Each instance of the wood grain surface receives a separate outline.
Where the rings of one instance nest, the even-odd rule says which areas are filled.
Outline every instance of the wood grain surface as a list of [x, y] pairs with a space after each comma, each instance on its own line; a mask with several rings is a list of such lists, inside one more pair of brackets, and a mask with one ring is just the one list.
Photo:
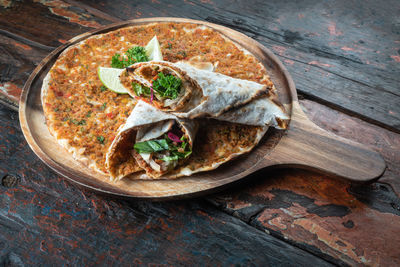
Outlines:
[[[375, 1], [371, 0], [362, 3], [342, 1], [324, 2], [312, 0], [302, 0], [298, 4], [285, 2], [270, 2], [250, 4], [246, 1], [233, 4], [229, 1], [173, 1], [163, 5], [157, 1], [148, 1], [127, 3], [123, 1], [116, 1], [86, 1], [82, 4], [75, 1], [60, 2], [44, 1], [27, 5], [14, 1], [4, 12], [12, 12], [16, 10], [34, 14], [47, 8], [51, 22], [48, 35], [53, 30], [54, 35], [61, 38], [47, 38], [40, 42], [54, 45], [85, 31], [90, 27], [96, 27], [113, 22], [144, 17], [168, 16], [173, 17], [184, 17], [203, 20], [223, 25], [242, 32], [269, 47], [282, 58], [294, 79], [299, 91], [314, 99], [319, 99], [345, 111], [394, 130], [400, 131], [400, 115], [398, 86], [400, 74], [397, 66], [400, 61], [400, 42], [398, 38], [399, 30], [393, 19], [397, 16], [396, 1], [391, 0], [382, 5]], [[36, 38], [47, 33], [39, 33], [40, 28], [12, 26], [8, 19], [1, 25], [25, 36]], [[23, 21], [29, 16], [23, 16], [12, 20], [17, 24], [28, 25]], [[65, 31], [63, 39], [60, 37], [61, 31], [56, 31], [58, 27]], [[63, 20], [71, 23], [59, 23]], [[358, 10], [351, 13], [347, 10]]]
[[400, 149], [398, 92], [400, 31], [396, 22], [400, 4], [396, 1], [317, 1], [313, 0], [266, 2], [247, 1], [239, 2], [217, 1], [107, 1], [11, 1], [0, 1], [0, 100], [14, 110], [24, 83], [37, 64], [52, 50], [74, 36], [99, 26], [128, 19], [161, 16], [187, 17], [222, 24], [245, 33], [271, 49], [283, 62], [291, 74], [301, 95], [300, 104], [308, 117], [320, 127], [335, 134], [372, 147], [381, 153], [388, 166], [379, 182], [363, 185], [354, 184], [309, 171], [286, 169], [260, 171], [242, 183], [206, 199], [164, 203], [133, 202], [111, 199], [73, 186], [44, 166], [28, 147], [19, 128], [17, 114], [4, 106], [0, 108], [0, 172], [1, 176], [0, 225], [0, 265], [119, 265], [123, 264], [208, 265], [286, 265], [322, 265], [327, 262], [337, 265], [368, 266], [399, 266], [398, 232], [400, 203]]
[[[253, 40], [231, 29], [214, 24], [193, 20], [174, 18], [162, 18], [158, 18], [130, 20], [126, 22], [116, 23], [79, 35], [68, 41], [48, 55], [31, 74], [24, 86], [19, 105], [19, 117], [23, 133], [29, 145], [38, 156], [49, 166], [54, 170], [65, 177], [80, 184], [102, 192], [131, 197], [142, 197], [154, 199], [173, 199], [204, 194], [241, 179], [260, 169], [280, 165], [287, 167], [295, 167], [299, 166], [309, 169], [315, 169], [319, 171], [355, 181], [365, 182], [379, 177], [384, 171], [386, 164], [378, 153], [360, 144], [336, 136], [321, 129], [308, 120], [298, 104], [295, 86], [289, 74], [277, 57], [269, 50]], [[158, 180], [146, 181], [123, 179], [117, 182], [110, 181], [108, 177], [94, 171], [73, 159], [71, 154], [61, 147], [47, 129], [41, 104], [41, 89], [43, 80], [61, 52], [71, 46], [96, 34], [107, 32], [127, 26], [153, 23], [156, 22], [166, 22], [193, 23], [213, 28], [250, 52], [263, 64], [277, 89], [280, 100], [285, 106], [290, 119], [288, 131], [270, 131], [259, 145], [250, 153], [235, 160], [228, 165], [220, 167], [214, 171], [196, 174], [189, 177], [172, 180]], [[132, 174], [133, 178], [141, 174]]]
[[[292, 75], [299, 91], [308, 96], [374, 123], [400, 132], [400, 113], [398, 88], [400, 73], [398, 66], [400, 59], [400, 49], [399, 30], [393, 19], [396, 15], [397, 1], [389, 0], [385, 5], [379, 5], [376, 1], [370, 0], [362, 3], [342, 1], [322, 2], [313, 0], [301, 1], [297, 4], [285, 2], [270, 2], [251, 4], [245, 2], [232, 4], [228, 1], [200, 2], [188, 1], [173, 1], [163, 5], [156, 1], [148, 1], [127, 3], [123, 1], [86, 1], [82, 3], [75, 1], [58, 2], [46, 1], [31, 4], [14, 1], [4, 1], [11, 3], [7, 8], [3, 7], [1, 27], [13, 33], [36, 40], [55, 47], [79, 33], [85, 32], [91, 27], [96, 27], [118, 21], [136, 18], [161, 16], [184, 17], [203, 20], [223, 25], [242, 32], [270, 48], [280, 57]], [[19, 11], [37, 18], [43, 12], [50, 27], [44, 32], [36, 25], [22, 29], [15, 25], [28, 25], [25, 21], [29, 16], [18, 16], [10, 22], [7, 15]], [[52, 38], [37, 38], [46, 34]], [[17, 87], [22, 88], [23, 83], [16, 83]]]
[[[203, 200], [196, 200], [183, 202], [155, 203], [138, 201], [130, 202], [105, 197], [74, 187], [48, 169], [30, 150], [21, 133], [15, 113], [0, 106], [1, 160], [7, 155], [8, 161], [0, 160], [0, 172], [10, 171], [8, 176], [2, 178], [1, 195], [0, 238], [1, 242], [0, 263], [5, 266], [38, 265], [109, 265], [191, 265], [194, 261], [199, 265], [229, 264], [280, 265], [293, 261], [306, 265], [309, 261], [322, 266], [331, 266], [327, 262], [271, 236], [264, 234], [240, 220], [219, 211]], [[20, 162], [10, 160], [13, 158], [24, 158], [25, 168], [20, 168]]]
[[386, 164], [380, 154], [364, 145], [338, 136], [319, 127], [309, 120], [300, 107], [298, 100], [293, 103], [293, 110], [291, 122], [288, 130], [285, 135], [260, 164], [266, 167], [296, 167], [327, 173], [357, 182], [364, 182], [379, 178], [385, 170]]

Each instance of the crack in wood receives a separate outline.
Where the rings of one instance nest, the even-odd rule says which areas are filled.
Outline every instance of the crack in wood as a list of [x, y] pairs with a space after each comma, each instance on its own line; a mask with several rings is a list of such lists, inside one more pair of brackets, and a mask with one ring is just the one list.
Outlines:
[[[324, 71], [339, 77], [353, 82], [373, 89], [377, 89], [377, 87], [375, 87], [366, 83], [351, 78], [337, 73], [329, 70], [320, 66], [308, 63], [294, 58], [285, 56], [283, 55], [279, 55], [279, 57], [280, 57], [303, 64], [309, 66], [320, 69]], [[398, 97], [400, 97], [400, 94], [397, 94], [382, 87], [380, 87], [379, 90], [380, 90]], [[302, 89], [298, 89], [299, 91], [304, 92], [307, 94], [306, 92], [301, 90]]]
[[300, 243], [289, 239], [284, 236], [281, 232], [273, 230], [272, 228], [266, 228], [258, 223], [257, 218], [264, 210], [268, 208], [266, 205], [258, 205], [247, 207], [240, 209], [240, 212], [229, 209], [220, 202], [214, 200], [216, 199], [212, 198], [205, 198], [206, 202], [218, 209], [228, 214], [241, 220], [248, 225], [255, 228], [260, 231], [264, 234], [270, 235], [282, 241], [298, 248], [306, 252], [306, 253], [310, 253], [325, 260], [325, 261], [338, 266], [349, 266], [348, 264], [329, 255], [324, 253], [318, 248], [314, 246], [309, 245], [305, 243]]
[[10, 100], [8, 96], [4, 95], [3, 94], [1, 90], [0, 93], [0, 105], [2, 105], [14, 111], [18, 112], [18, 103]]
[[19, 41], [34, 47], [45, 50], [50, 52], [54, 50], [57, 47], [48, 46], [37, 42], [26, 38], [17, 34], [13, 33], [3, 29], [0, 29], [0, 34], [2, 34], [8, 37]]
[[118, 18], [103, 12], [98, 9], [92, 7], [79, 1], [69, 0], [62, 0], [67, 3], [68, 3], [72, 6], [75, 6], [83, 8], [85, 10], [91, 14], [97, 17], [113, 22], [121, 22], [124, 21]]
[[[214, 23], [222, 25], [239, 31], [246, 34], [250, 33], [254, 35], [254, 37], [260, 36], [278, 43], [304, 52], [311, 52], [316, 55], [324, 57], [330, 59], [343, 59], [355, 63], [365, 65], [365, 63], [342, 55], [338, 55], [330, 52], [313, 47], [307, 46], [303, 44], [286, 42], [276, 39], [251, 29], [248, 27], [244, 27], [245, 24], [238, 25], [234, 23], [230, 23], [225, 20], [220, 19], [212, 17], [208, 17], [204, 20]], [[262, 28], [262, 31], [266, 32], [271, 33], [280, 37], [284, 40], [286, 39], [285, 35]]]
[[385, 124], [378, 120], [376, 120], [363, 114], [357, 112], [335, 103], [319, 97], [315, 95], [310, 93], [307, 91], [300, 88], [297, 88], [302, 94], [305, 99], [311, 100], [318, 103], [329, 107], [337, 111], [345, 114], [362, 120], [368, 123], [370, 123], [391, 131], [396, 133], [400, 133], [400, 128], [396, 128], [396, 127], [400, 127], [400, 125], [393, 125], [395, 126]]
[[360, 185], [354, 184], [349, 187], [348, 192], [356, 197], [360, 201], [367, 205], [371, 208], [375, 209], [381, 212], [385, 212], [394, 214], [400, 217], [400, 199], [393, 190], [391, 186], [387, 184], [377, 182], [373, 184], [367, 185]]

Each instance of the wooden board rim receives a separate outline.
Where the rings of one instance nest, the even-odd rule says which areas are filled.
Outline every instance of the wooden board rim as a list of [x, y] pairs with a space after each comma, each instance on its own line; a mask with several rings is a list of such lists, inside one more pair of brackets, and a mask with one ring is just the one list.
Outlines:
[[[152, 196], [144, 195], [140, 192], [129, 192], [113, 187], [111, 191], [96, 187], [90, 183], [84, 183], [79, 181], [76, 176], [67, 169], [57, 163], [43, 151], [35, 141], [29, 128], [26, 114], [27, 102], [30, 89], [33, 82], [41, 73], [49, 60], [56, 56], [70, 46], [91, 36], [92, 35], [106, 32], [129, 26], [159, 22], [167, 22], [190, 23], [198, 24], [208, 26], [220, 32], [221, 29], [233, 32], [255, 45], [259, 48], [278, 66], [284, 77], [290, 92], [291, 101], [297, 101], [297, 95], [294, 83], [289, 73], [279, 59], [268, 49], [261, 44], [247, 36], [241, 33], [226, 27], [204, 21], [180, 18], [162, 17], [154, 17], [156, 18], [135, 19], [111, 24], [82, 34], [72, 38], [64, 44], [57, 48], [44, 58], [33, 71], [24, 85], [19, 104], [19, 116], [21, 128], [26, 139], [30, 147], [39, 158], [48, 166], [59, 174], [71, 181], [80, 185], [99, 192], [120, 197], [137, 198], [142, 198], [154, 200], [179, 199], [189, 197], [193, 197], [221, 190], [225, 187], [245, 177], [259, 169], [256, 165], [250, 168], [245, 171], [230, 177], [229, 181], [225, 181], [217, 186], [199, 191], [195, 191], [188, 193], [177, 194], [161, 196]], [[289, 109], [289, 115], [292, 116], [292, 109]]]

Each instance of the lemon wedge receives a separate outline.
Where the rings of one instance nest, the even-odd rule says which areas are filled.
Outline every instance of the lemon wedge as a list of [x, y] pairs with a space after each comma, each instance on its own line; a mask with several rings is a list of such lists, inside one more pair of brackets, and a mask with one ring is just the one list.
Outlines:
[[[98, 67], [98, 74], [99, 78], [105, 87], [106, 86], [109, 90], [121, 94], [127, 94], [128, 92], [125, 87], [121, 83], [119, 77], [124, 70], [124, 69], [113, 68], [103, 67]], [[151, 61], [162, 61], [163, 59], [160, 46], [158, 40], [155, 35], [145, 47], [146, 54]]]
[[105, 86], [110, 90], [117, 93], [122, 94], [127, 94], [128, 92], [125, 87], [121, 84], [119, 77], [120, 75], [125, 69], [110, 68], [104, 67], [99, 67], [98, 70], [98, 74], [99, 78], [103, 84]]
[[153, 61], [163, 61], [163, 57], [161, 51], [160, 45], [158, 41], [157, 36], [154, 36], [145, 47], [146, 53], [146, 54], [152, 62]]

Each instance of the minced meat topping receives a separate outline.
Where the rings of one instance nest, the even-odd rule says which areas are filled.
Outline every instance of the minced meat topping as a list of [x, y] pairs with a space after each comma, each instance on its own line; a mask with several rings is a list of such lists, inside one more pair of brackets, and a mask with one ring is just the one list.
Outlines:
[[[50, 131], [59, 139], [66, 139], [71, 147], [79, 149], [84, 157], [94, 163], [99, 170], [106, 172], [105, 163], [105, 157], [107, 150], [114, 138], [120, 125], [124, 123], [134, 106], [135, 100], [128, 95], [118, 94], [108, 90], [103, 86], [97, 75], [98, 66], [111, 67], [111, 57], [116, 53], [122, 54], [128, 49], [136, 45], [145, 46], [156, 34], [160, 44], [165, 61], [175, 62], [181, 60], [195, 60], [199, 61], [217, 63], [215, 71], [236, 78], [251, 80], [271, 86], [272, 84], [265, 70], [255, 57], [240, 50], [231, 42], [225, 39], [218, 33], [210, 29], [200, 27], [196, 24], [178, 23], [159, 23], [146, 26], [137, 26], [124, 28], [105, 34], [91, 37], [64, 52], [56, 62], [50, 71], [51, 77], [47, 93], [44, 99], [44, 111]], [[223, 160], [233, 153], [239, 153], [241, 149], [254, 146], [256, 141], [255, 137], [260, 127], [248, 126], [218, 122], [213, 120], [207, 124], [207, 131], [200, 131], [203, 136], [195, 143], [193, 153], [187, 164], [194, 168], [205, 166]], [[201, 140], [206, 140], [206, 144], [200, 144]]]

